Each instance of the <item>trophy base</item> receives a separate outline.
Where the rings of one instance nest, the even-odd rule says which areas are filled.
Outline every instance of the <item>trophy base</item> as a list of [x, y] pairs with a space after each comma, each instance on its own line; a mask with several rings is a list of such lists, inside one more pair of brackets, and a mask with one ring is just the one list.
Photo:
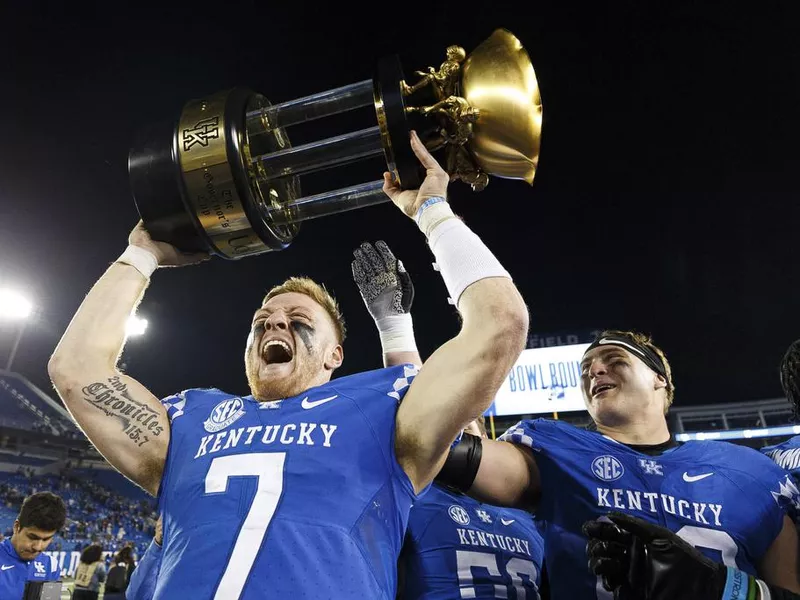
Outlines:
[[199, 222], [184, 200], [185, 191], [174, 151], [175, 122], [166, 121], [145, 127], [137, 137], [129, 154], [128, 167], [131, 187], [138, 212], [153, 240], [167, 242], [187, 252], [208, 252], [210, 248]]

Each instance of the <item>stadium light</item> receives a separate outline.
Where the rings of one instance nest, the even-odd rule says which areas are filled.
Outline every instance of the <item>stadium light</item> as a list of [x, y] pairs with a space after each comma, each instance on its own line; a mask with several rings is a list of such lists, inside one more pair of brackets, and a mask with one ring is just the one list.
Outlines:
[[126, 337], [139, 337], [145, 333], [149, 322], [145, 319], [132, 315], [128, 320], [126, 326]]
[[6, 370], [11, 370], [11, 368], [24, 332], [27, 321], [33, 310], [33, 304], [22, 294], [15, 290], [6, 288], [0, 290], [0, 320], [9, 320], [21, 322], [18, 328], [6, 365]]
[[31, 314], [33, 307], [32, 303], [20, 293], [11, 289], [0, 289], [0, 318], [15, 320], [24, 320]]

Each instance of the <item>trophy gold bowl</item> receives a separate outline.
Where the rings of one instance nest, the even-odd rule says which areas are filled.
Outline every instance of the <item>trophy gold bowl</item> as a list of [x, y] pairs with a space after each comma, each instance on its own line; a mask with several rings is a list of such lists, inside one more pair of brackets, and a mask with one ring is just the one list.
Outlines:
[[[129, 178], [137, 209], [151, 236], [188, 252], [204, 251], [230, 260], [286, 248], [296, 236], [303, 221], [390, 201], [382, 191], [383, 178], [307, 196], [300, 193], [303, 175], [382, 155], [387, 169], [404, 189], [418, 188], [424, 176], [410, 146], [409, 133], [413, 128], [454, 180], [461, 180], [480, 192], [492, 176], [532, 182], [536, 173], [541, 137], [542, 105], [536, 76], [530, 58], [518, 39], [506, 29], [498, 29], [468, 55], [460, 46], [448, 46], [443, 64], [416, 72], [416, 82], [407, 83], [397, 54], [379, 59], [372, 79], [273, 105], [265, 97], [246, 88], [236, 88], [186, 103], [178, 119], [144, 128], [129, 154]], [[292, 147], [286, 130], [291, 126], [369, 106], [374, 108], [374, 126]]]

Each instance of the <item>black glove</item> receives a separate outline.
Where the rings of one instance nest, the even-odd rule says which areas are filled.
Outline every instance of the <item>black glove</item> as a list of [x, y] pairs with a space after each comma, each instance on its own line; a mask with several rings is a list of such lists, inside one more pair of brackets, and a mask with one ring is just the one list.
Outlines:
[[406, 271], [401, 261], [396, 258], [384, 241], [377, 241], [374, 247], [366, 242], [354, 251], [354, 260], [351, 265], [354, 280], [368, 310], [376, 322], [387, 317], [409, 313], [413, 302], [414, 290], [410, 275]]
[[640, 519], [612, 511], [605, 517], [584, 524], [583, 531], [589, 539], [587, 546], [590, 571], [602, 578], [605, 589], [613, 592], [616, 600], [722, 600], [728, 578], [732, 578], [731, 585], [741, 591], [739, 598], [747, 598], [749, 589], [758, 589], [755, 579], [740, 571], [726, 567], [705, 557], [696, 549], [669, 530]]

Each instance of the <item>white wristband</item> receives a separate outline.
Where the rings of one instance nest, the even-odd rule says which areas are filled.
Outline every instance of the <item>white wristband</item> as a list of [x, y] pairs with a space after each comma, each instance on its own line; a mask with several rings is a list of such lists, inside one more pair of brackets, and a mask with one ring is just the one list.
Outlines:
[[442, 222], [434, 227], [429, 238], [429, 245], [434, 255], [452, 301], [456, 306], [464, 290], [470, 285], [485, 278], [500, 277], [511, 279], [510, 275], [477, 235], [469, 229], [465, 223], [457, 218]]
[[376, 321], [384, 354], [391, 352], [417, 352], [417, 350], [413, 328], [413, 322], [410, 314], [399, 314], [385, 317]]
[[158, 266], [158, 260], [152, 253], [145, 249], [138, 246], [129, 245], [116, 262], [127, 264], [138, 270], [145, 278], [149, 279]]
[[437, 225], [442, 222], [452, 218], [457, 218], [449, 204], [442, 198], [436, 197], [428, 200], [423, 204], [415, 218], [419, 228], [426, 237], [430, 239], [430, 235]]
[[756, 579], [760, 594], [760, 600], [771, 600], [771, 593], [766, 583], [760, 579]]

